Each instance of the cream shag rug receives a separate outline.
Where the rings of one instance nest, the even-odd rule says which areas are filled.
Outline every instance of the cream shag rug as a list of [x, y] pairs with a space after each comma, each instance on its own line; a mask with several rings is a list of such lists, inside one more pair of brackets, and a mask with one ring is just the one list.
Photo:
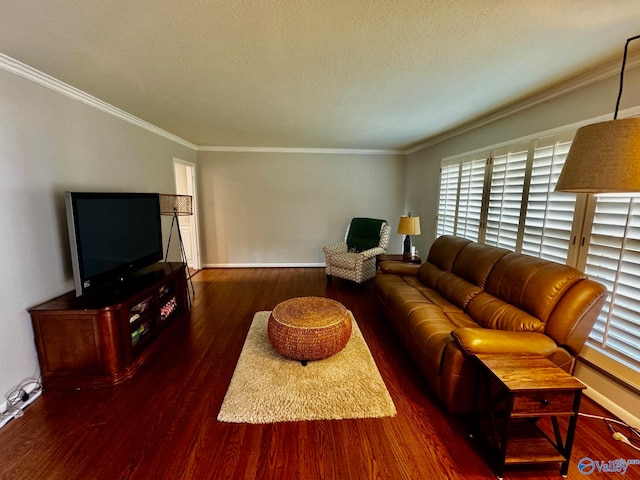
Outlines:
[[224, 422], [260, 424], [293, 421], [358, 418], [376, 418], [396, 415], [396, 409], [355, 320], [352, 315], [352, 336], [344, 349], [328, 359], [308, 362], [307, 366], [302, 366], [301, 362], [285, 358], [274, 350], [267, 337], [267, 325], [270, 312], [259, 312], [255, 315], [217, 419]]

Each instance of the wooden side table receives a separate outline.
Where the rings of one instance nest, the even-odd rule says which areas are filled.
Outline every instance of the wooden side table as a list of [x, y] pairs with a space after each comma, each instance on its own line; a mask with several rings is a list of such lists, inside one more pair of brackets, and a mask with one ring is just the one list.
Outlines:
[[[549, 360], [539, 355], [515, 355], [477, 354], [476, 358], [480, 366], [481, 373], [478, 377], [476, 388], [473, 433], [483, 435], [493, 448], [495, 455], [495, 474], [502, 480], [504, 466], [521, 464], [560, 463], [560, 475], [567, 476], [582, 391], [585, 387], [582, 383]], [[543, 417], [550, 417], [554, 435], [548, 436], [536, 423]], [[568, 423], [563, 436], [557, 417], [568, 417]], [[480, 402], [487, 402], [483, 407]]]

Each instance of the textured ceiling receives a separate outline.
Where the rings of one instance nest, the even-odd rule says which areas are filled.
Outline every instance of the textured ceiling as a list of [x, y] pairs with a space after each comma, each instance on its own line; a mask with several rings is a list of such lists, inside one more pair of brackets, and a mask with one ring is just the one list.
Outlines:
[[640, 2], [636, 0], [311, 0], [182, 0], [0, 0], [0, 48], [1, 52], [199, 146], [390, 149], [406, 149], [608, 61], [621, 57], [626, 38], [640, 33]]

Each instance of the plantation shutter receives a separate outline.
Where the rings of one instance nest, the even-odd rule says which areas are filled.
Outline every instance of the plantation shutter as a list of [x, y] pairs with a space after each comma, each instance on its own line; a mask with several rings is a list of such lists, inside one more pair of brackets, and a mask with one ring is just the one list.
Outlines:
[[528, 150], [524, 150], [497, 155], [493, 158], [490, 185], [488, 211], [487, 217], [485, 243], [516, 251], [517, 247], [527, 162]]
[[462, 163], [460, 179], [460, 189], [457, 218], [456, 235], [466, 238], [473, 241], [478, 241], [480, 232], [482, 206], [487, 158], [481, 158], [479, 159], [471, 159]]
[[459, 162], [454, 164], [444, 165], [441, 166], [439, 200], [437, 226], [437, 235], [453, 235], [455, 231], [456, 214], [457, 204], [460, 169]]
[[588, 239], [585, 273], [606, 286], [610, 293], [587, 342], [589, 346], [614, 359], [640, 373], [640, 197], [627, 195], [601, 195], [596, 197], [595, 211], [590, 235]]
[[575, 264], [575, 259], [568, 257], [572, 246], [574, 215], [576, 207], [576, 194], [555, 192], [554, 190], [571, 145], [570, 140], [545, 146], [539, 146], [534, 150], [527, 204], [521, 253], [527, 254], [564, 264]]

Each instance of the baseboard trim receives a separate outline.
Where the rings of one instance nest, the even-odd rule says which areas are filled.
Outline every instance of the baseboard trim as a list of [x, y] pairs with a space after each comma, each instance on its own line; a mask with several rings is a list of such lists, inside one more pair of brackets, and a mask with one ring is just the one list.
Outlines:
[[637, 428], [640, 426], [640, 419], [625, 409], [618, 405], [606, 396], [599, 392], [582, 380], [581, 380], [587, 387], [583, 394], [610, 412], [618, 418], [628, 424]]
[[211, 264], [204, 264], [202, 268], [320, 268], [324, 268], [326, 263], [213, 263]]

